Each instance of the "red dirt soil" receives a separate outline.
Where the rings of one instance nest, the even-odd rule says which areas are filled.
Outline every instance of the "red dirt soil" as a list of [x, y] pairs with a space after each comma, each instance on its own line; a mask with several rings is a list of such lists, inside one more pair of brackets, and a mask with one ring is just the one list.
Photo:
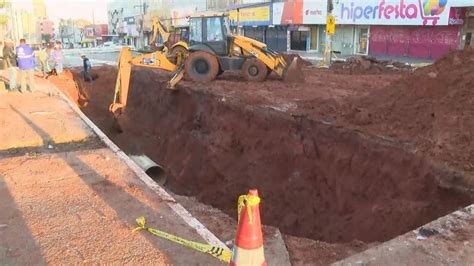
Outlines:
[[[427, 98], [413, 92], [413, 87], [430, 92], [422, 82], [437, 86], [422, 76], [424, 69], [409, 73], [358, 75], [339, 74], [331, 70], [304, 69], [306, 84], [286, 84], [274, 77], [263, 83], [244, 82], [234, 73], [225, 73], [212, 84], [197, 84], [183, 80], [175, 93], [164, 89], [169, 76], [158, 71], [148, 70], [133, 70], [128, 108], [119, 121], [125, 133], [119, 134], [111, 128], [112, 117], [108, 110], [113, 94], [117, 70], [112, 67], [95, 68], [100, 77], [91, 84], [81, 82], [76, 75], [81, 93], [89, 100], [81, 109], [127, 153], [144, 153], [165, 167], [169, 182], [167, 187], [178, 194], [192, 195], [201, 201], [219, 208], [231, 216], [235, 211], [235, 198], [250, 187], [258, 187], [262, 195], [262, 218], [265, 223], [279, 227], [284, 233], [332, 242], [346, 243], [357, 239], [368, 242], [386, 240], [432, 220], [472, 201], [472, 197], [448, 186], [442, 186], [440, 180], [466, 180], [466, 175], [436, 162], [440, 159], [450, 160], [449, 154], [455, 154], [459, 161], [472, 160], [472, 147], [467, 148], [471, 155], [465, 156], [464, 151], [443, 149], [437, 154], [430, 153], [436, 146], [426, 146], [423, 137], [432, 138], [428, 124], [433, 126], [417, 106], [424, 106], [428, 109], [435, 105], [443, 115], [461, 117], [465, 128], [471, 130], [465, 138], [448, 139], [443, 137], [444, 142], [472, 146], [472, 104], [465, 106], [474, 98], [461, 99], [457, 105], [448, 108], [444, 102], [450, 93], [437, 92], [447, 97]], [[453, 79], [449, 76], [449, 81], [437, 81], [447, 86], [453, 83], [462, 88], [463, 93], [453, 93], [453, 97], [468, 96], [465, 89], [471, 81]], [[461, 134], [459, 125], [456, 129], [439, 127], [440, 134]], [[78, 89], [70, 86], [64, 89], [78, 99]], [[443, 68], [442, 61], [433, 67]]]
[[451, 53], [441, 59], [434, 64], [417, 70], [392, 83], [388, 88], [358, 99], [345, 106], [348, 110], [343, 119], [344, 123], [351, 124], [364, 131], [374, 134], [386, 136], [411, 145], [416, 151], [434, 160], [442, 162], [471, 176], [471, 180], [465, 180], [474, 187], [472, 176], [474, 168], [474, 48]]

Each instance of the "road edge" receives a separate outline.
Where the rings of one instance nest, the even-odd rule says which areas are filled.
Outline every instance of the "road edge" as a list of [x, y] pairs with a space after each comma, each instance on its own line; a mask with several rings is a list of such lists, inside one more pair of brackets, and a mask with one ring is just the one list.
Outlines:
[[81, 111], [72, 101], [55, 85], [51, 83], [49, 84], [57, 91], [60, 96], [71, 108], [93, 131], [106, 146], [137, 175], [144, 184], [156, 193], [162, 200], [166, 202], [168, 206], [192, 228], [207, 242], [212, 245], [220, 247], [230, 252], [229, 248], [198, 220], [194, 217], [166, 191], [154, 181], [113, 142]]

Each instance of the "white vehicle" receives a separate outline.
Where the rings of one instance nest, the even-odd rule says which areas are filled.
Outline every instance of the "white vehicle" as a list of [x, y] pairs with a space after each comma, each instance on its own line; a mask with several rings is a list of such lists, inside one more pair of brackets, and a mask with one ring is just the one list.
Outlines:
[[111, 41], [107, 41], [109, 42], [105, 42], [102, 46], [103, 47], [116, 47], [116, 45]]

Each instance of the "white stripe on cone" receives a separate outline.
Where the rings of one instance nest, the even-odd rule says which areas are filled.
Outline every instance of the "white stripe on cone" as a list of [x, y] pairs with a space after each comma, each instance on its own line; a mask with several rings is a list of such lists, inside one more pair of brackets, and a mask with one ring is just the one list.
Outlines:
[[266, 265], [265, 259], [264, 256], [264, 250], [263, 245], [259, 248], [249, 250], [247, 249], [239, 248], [239, 247], [235, 245], [233, 249], [233, 253], [230, 265], [241, 266], [259, 266]]

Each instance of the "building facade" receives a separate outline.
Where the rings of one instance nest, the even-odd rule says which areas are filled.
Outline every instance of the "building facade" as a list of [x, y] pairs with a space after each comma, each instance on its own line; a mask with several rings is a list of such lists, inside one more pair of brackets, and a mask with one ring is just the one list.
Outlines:
[[136, 17], [140, 15], [140, 1], [133, 0], [129, 1], [119, 0], [115, 0], [107, 3], [108, 25], [108, 34], [117, 36], [115, 41], [119, 44], [123, 44], [127, 45], [138, 46], [138, 39], [140, 35], [139, 30], [136, 23]]
[[36, 22], [36, 31], [38, 34], [38, 43], [47, 43], [54, 39], [55, 37], [55, 26], [53, 21], [46, 19], [41, 19]]
[[364, 54], [400, 57], [406, 57], [426, 59], [437, 59], [451, 50], [460, 48], [461, 30], [464, 22], [465, 8], [452, 6], [455, 1], [402, 0], [394, 1], [372, 0], [359, 1], [353, 0], [340, 0], [335, 6], [334, 13], [338, 27], [336, 27], [336, 33], [334, 37], [333, 50], [337, 53], [345, 55], [354, 54]]
[[[109, 38], [113, 39], [115, 43], [140, 47], [148, 45], [148, 40], [151, 34], [153, 18], [159, 18], [167, 25], [171, 25], [171, 3], [180, 1], [165, 0], [113, 0], [107, 4], [107, 8], [109, 31]], [[184, 6], [189, 5], [189, 1], [181, 1], [181, 5]]]
[[7, 27], [8, 29], [6, 35], [17, 43], [22, 37], [32, 44], [40, 44], [42, 40], [41, 32], [37, 31], [38, 27], [37, 23], [47, 18], [46, 8], [43, 0], [15, 1], [9, 0], [11, 1], [5, 1], [5, 14], [8, 18]]
[[473, 46], [474, 48], [474, 8], [467, 8], [465, 15], [464, 25], [461, 32], [461, 48], [462, 48], [469, 46]]
[[89, 25], [84, 26], [84, 38], [83, 43], [93, 45], [91, 46], [96, 46], [101, 44], [104, 42], [103, 37], [104, 35], [108, 35], [108, 24], [93, 24]]
[[[436, 59], [453, 49], [458, 49], [466, 45], [472, 45], [474, 37], [473, 0], [339, 0], [333, 2], [333, 14], [336, 20], [336, 31], [332, 38], [332, 49], [334, 53], [346, 56], [355, 54]], [[195, 1], [169, 0], [150, 0], [134, 1], [115, 0], [108, 4], [109, 22], [109, 34], [115, 34], [127, 40], [127, 44], [134, 45], [142, 32], [145, 40], [150, 35], [153, 18], [158, 16], [167, 26], [178, 27], [187, 27], [187, 16], [193, 13], [207, 10], [224, 11], [229, 12], [231, 28], [246, 36], [265, 42], [271, 49], [282, 52], [296, 50], [322, 53], [325, 49], [326, 35], [327, 0], [199, 0]]]

